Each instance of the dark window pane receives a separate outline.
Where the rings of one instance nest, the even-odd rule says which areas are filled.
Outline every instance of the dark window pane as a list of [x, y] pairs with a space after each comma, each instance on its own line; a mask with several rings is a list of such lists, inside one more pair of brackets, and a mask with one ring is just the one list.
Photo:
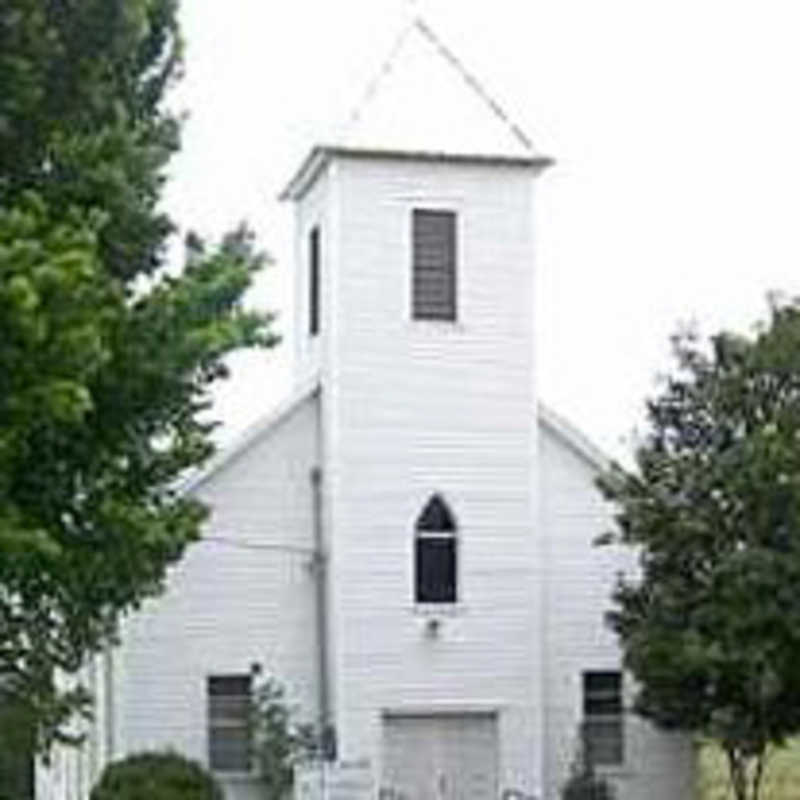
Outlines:
[[621, 673], [617, 672], [586, 672], [584, 676], [584, 715], [603, 714], [620, 714], [622, 710]]
[[213, 676], [208, 678], [208, 690], [209, 696], [236, 696], [249, 695], [251, 684], [251, 677], [248, 675], [230, 675], [226, 676]]
[[416, 527], [417, 531], [432, 532], [455, 532], [456, 526], [453, 517], [447, 505], [439, 495], [434, 495], [428, 502], [417, 520]]
[[456, 540], [454, 536], [442, 537], [427, 537], [418, 535], [416, 539], [416, 601], [420, 603], [456, 603]]
[[621, 688], [621, 673], [615, 670], [613, 671], [594, 671], [584, 673], [584, 684], [588, 692], [607, 692], [611, 691], [619, 693]]
[[418, 319], [456, 320], [456, 215], [452, 212], [415, 209], [412, 216], [413, 270], [413, 318]]
[[216, 729], [212, 728], [210, 740], [210, 765], [212, 770], [244, 772], [250, 769], [250, 746], [248, 730], [244, 728], [226, 728]]
[[592, 765], [618, 765], [623, 763], [623, 730], [622, 717], [614, 719], [587, 719], [584, 723], [584, 738], [587, 758]]
[[210, 716], [216, 725], [229, 724], [240, 725], [249, 712], [249, 698], [247, 695], [237, 696], [232, 696], [216, 695], [209, 698], [209, 706]]
[[312, 336], [317, 335], [320, 329], [320, 229], [316, 227], [311, 230], [309, 241], [309, 331]]

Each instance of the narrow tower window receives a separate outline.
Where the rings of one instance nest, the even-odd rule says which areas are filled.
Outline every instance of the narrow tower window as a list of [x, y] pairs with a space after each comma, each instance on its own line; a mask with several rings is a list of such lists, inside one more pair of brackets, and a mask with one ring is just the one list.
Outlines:
[[314, 227], [311, 231], [309, 237], [309, 332], [311, 336], [315, 336], [319, 333], [320, 327], [320, 233], [319, 227]]
[[413, 303], [412, 315], [414, 319], [443, 320], [452, 321], [456, 320], [456, 213], [449, 211], [414, 209], [412, 216]]
[[453, 516], [444, 500], [438, 495], [434, 495], [428, 502], [417, 519], [415, 537], [415, 599], [417, 603], [455, 603], [457, 599], [457, 531]]

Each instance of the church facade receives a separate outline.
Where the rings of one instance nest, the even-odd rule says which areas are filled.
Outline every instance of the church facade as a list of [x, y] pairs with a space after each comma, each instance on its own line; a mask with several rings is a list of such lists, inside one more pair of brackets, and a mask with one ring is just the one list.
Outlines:
[[[295, 318], [295, 387], [290, 397], [184, 487], [213, 509], [203, 537], [171, 573], [167, 591], [125, 621], [121, 646], [91, 664], [88, 675], [98, 698], [98, 715], [80, 757], [59, 754], [55, 769], [40, 776], [40, 797], [80, 799], [107, 760], [146, 749], [174, 748], [214, 769], [231, 800], [260, 797], [248, 750], [245, 710], [260, 681], [271, 676], [284, 685], [300, 719], [324, 726], [330, 757], [368, 772], [374, 797], [416, 800], [557, 799], [583, 730], [597, 770], [615, 784], [620, 799], [678, 800], [692, 794], [693, 752], [688, 737], [660, 732], [627, 711], [633, 690], [603, 616], [617, 571], [635, 568], [630, 553], [591, 545], [612, 519], [593, 484], [606, 459], [579, 432], [537, 401], [534, 204], [538, 178], [549, 165], [423, 22], [414, 21], [399, 49], [413, 64], [393, 63], [349, 140], [313, 149], [282, 195], [296, 209]], [[444, 116], [438, 128], [427, 117], [402, 139], [398, 119], [419, 93], [420, 83], [465, 97], [460, 118], [453, 98], [427, 114]]]

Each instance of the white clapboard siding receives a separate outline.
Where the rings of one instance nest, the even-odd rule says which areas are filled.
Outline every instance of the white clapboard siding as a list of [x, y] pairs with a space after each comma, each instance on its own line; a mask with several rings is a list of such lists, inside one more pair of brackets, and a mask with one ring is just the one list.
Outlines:
[[[334, 156], [325, 174], [329, 230], [323, 230], [327, 312], [321, 373], [328, 530], [331, 538], [331, 622], [333, 693], [341, 753], [345, 759], [368, 759], [380, 778], [382, 713], [423, 707], [428, 710], [498, 711], [499, 785], [534, 792], [540, 779], [539, 745], [541, 733], [539, 609], [535, 484], [536, 446], [534, 364], [533, 166], [355, 157]], [[425, 609], [415, 608], [413, 598], [413, 525], [432, 493], [440, 492], [455, 514], [459, 528], [459, 603], [445, 613], [437, 638], [427, 637]], [[455, 322], [412, 320], [411, 215], [416, 207], [450, 210], [457, 214], [457, 309]], [[304, 241], [321, 215], [304, 208], [320, 201], [309, 192], [298, 204], [298, 242]]]
[[[611, 513], [593, 484], [599, 465], [575, 448], [550, 424], [540, 425], [541, 507], [547, 569], [544, 631], [546, 715], [544, 745], [546, 798], [555, 797], [568, 774], [570, 761], [574, 757], [582, 711], [582, 671], [620, 669], [621, 657], [613, 633], [604, 625], [603, 614], [610, 607], [609, 596], [617, 573], [635, 567], [630, 553], [613, 547], [595, 548], [591, 540], [611, 527]], [[625, 762], [619, 767], [601, 769], [617, 786], [619, 800], [676, 800], [693, 796], [694, 758], [690, 736], [662, 733], [630, 713], [625, 719]], [[629, 679], [625, 698], [630, 701], [632, 689]]]
[[[125, 624], [123, 646], [118, 656], [117, 753], [172, 747], [206, 764], [208, 759], [206, 681], [208, 676], [247, 673], [253, 664], [259, 664], [263, 675], [275, 676], [287, 686], [290, 702], [297, 705], [303, 718], [314, 719], [317, 712], [317, 674], [314, 578], [310, 566], [313, 537], [310, 471], [317, 462], [317, 396], [303, 399], [193, 490], [214, 509], [204, 532], [205, 540], [192, 546], [170, 576], [166, 594], [149, 602]], [[247, 800], [255, 791], [253, 783], [241, 778], [225, 781], [229, 800]]]

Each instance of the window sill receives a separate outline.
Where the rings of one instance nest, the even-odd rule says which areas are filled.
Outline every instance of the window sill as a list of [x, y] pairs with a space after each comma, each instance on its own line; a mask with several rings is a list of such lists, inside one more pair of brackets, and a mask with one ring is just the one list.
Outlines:
[[459, 320], [432, 319], [416, 318], [409, 318], [408, 323], [409, 327], [415, 331], [423, 331], [427, 334], [432, 335], [446, 334], [451, 335], [459, 335], [464, 333], [466, 329], [465, 325]]
[[412, 613], [416, 616], [428, 618], [433, 617], [453, 617], [460, 616], [466, 613], [466, 607], [461, 603], [415, 603], [411, 608]]

